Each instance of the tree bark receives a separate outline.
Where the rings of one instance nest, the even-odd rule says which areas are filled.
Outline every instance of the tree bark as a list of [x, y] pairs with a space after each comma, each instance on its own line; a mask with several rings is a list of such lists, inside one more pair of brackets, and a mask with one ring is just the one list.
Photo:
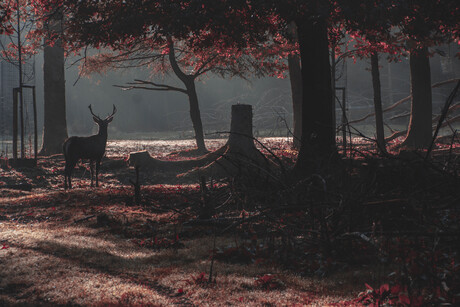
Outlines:
[[190, 114], [195, 134], [195, 138], [197, 143], [197, 150], [203, 153], [207, 151], [204, 141], [204, 136], [203, 129], [199, 107], [198, 99], [196, 91], [195, 82], [195, 76], [186, 74], [182, 71], [177, 62], [175, 54], [174, 44], [173, 40], [169, 37], [168, 47], [169, 45], [169, 52], [168, 56], [171, 67], [176, 76], [183, 82], [187, 90], [187, 94], [189, 98]]
[[385, 138], [384, 134], [383, 117], [381, 91], [380, 75], [379, 71], [378, 54], [377, 52], [373, 52], [371, 56], [371, 68], [374, 98], [375, 120], [376, 124], [377, 144], [378, 149], [381, 153], [386, 152]]
[[204, 140], [203, 126], [202, 124], [201, 117], [196, 89], [194, 79], [190, 78], [185, 85], [187, 90], [187, 94], [189, 99], [190, 115], [193, 126], [198, 151], [203, 153], [207, 152], [206, 146]]
[[296, 149], [300, 149], [302, 130], [302, 80], [300, 59], [298, 55], [289, 55], [288, 57], [289, 73], [291, 89], [292, 96], [293, 112], [293, 147]]
[[[293, 148], [300, 149], [302, 129], [302, 78], [300, 58], [298, 54], [291, 55], [291, 53], [288, 57], [288, 62], [291, 90], [293, 109]], [[293, 22], [291, 22], [288, 27], [288, 37], [292, 43], [298, 42], [297, 25]]]
[[427, 47], [425, 47], [420, 49], [412, 50], [410, 54], [409, 65], [410, 63], [411, 95], [411, 112], [409, 126], [406, 138], [402, 145], [405, 147], [416, 149], [426, 149], [430, 145], [432, 137], [432, 99], [430, 66]]
[[[42, 147], [39, 154], [42, 155], [48, 155], [62, 153], [62, 144], [68, 136], [66, 120], [65, 80], [64, 55], [64, 51], [59, 40], [53, 46], [49, 46], [45, 40], [43, 73], [44, 75], [44, 122]], [[49, 25], [51, 34], [62, 31], [61, 20], [56, 19]]]
[[331, 71], [329, 59], [329, 55], [327, 25], [324, 19], [320, 18], [316, 20], [303, 20], [298, 23], [298, 30], [302, 69], [302, 89], [303, 93], [302, 102], [302, 135], [301, 144], [295, 168], [298, 172], [312, 171], [315, 168], [322, 167], [322, 163], [336, 153], [335, 134], [335, 125], [333, 122], [333, 111], [331, 80]]

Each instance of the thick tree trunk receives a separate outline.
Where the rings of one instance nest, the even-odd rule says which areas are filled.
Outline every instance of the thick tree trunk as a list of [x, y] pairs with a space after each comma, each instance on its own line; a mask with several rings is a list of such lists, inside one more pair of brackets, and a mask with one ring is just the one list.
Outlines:
[[[43, 67], [44, 75], [44, 122], [42, 147], [39, 154], [42, 155], [48, 155], [62, 153], [62, 144], [68, 136], [67, 130], [66, 117], [65, 81], [64, 58], [64, 52], [59, 40], [52, 46], [45, 46], [44, 51], [44, 63]], [[55, 24], [50, 27], [50, 32], [60, 31], [60, 21], [55, 21]]]
[[377, 144], [378, 150], [381, 152], [386, 152], [385, 138], [384, 134], [383, 117], [381, 91], [380, 75], [379, 70], [378, 55], [375, 51], [371, 56], [371, 67], [374, 98], [375, 120], [376, 124]]
[[255, 149], [253, 135], [253, 131], [252, 120], [253, 116], [252, 111], [252, 106], [250, 105], [238, 104], [240, 105], [232, 105], [231, 121], [230, 134], [227, 143], [228, 146], [236, 150], [246, 152]]
[[199, 106], [194, 80], [192, 79], [185, 84], [187, 89], [187, 93], [189, 98], [190, 111], [190, 115], [193, 126], [198, 151], [203, 153], [207, 152], [204, 140], [203, 126], [202, 124]]
[[432, 137], [432, 104], [431, 77], [430, 66], [427, 48], [424, 48], [411, 51], [410, 57], [411, 101], [411, 113], [408, 132], [402, 146], [415, 149], [425, 149], [430, 145]]
[[[291, 90], [293, 109], [293, 148], [300, 149], [302, 129], [302, 76], [301, 69], [300, 56], [296, 54], [294, 55], [289, 54], [288, 57], [289, 74], [290, 80]], [[292, 43], [297, 43], [298, 41], [297, 25], [293, 22], [291, 22], [288, 27], [288, 37]]]
[[289, 55], [288, 57], [289, 73], [291, 89], [292, 96], [293, 112], [293, 148], [300, 149], [302, 130], [302, 80], [300, 59], [298, 55]]
[[317, 163], [327, 160], [336, 152], [335, 143], [335, 124], [333, 121], [333, 110], [331, 82], [331, 71], [329, 59], [328, 37], [326, 21], [322, 19], [314, 20], [303, 20], [298, 23], [298, 30], [302, 69], [302, 88], [303, 92], [302, 105], [302, 134], [301, 145], [298, 156], [297, 162], [295, 167], [298, 172], [310, 171], [316, 168], [323, 167]]

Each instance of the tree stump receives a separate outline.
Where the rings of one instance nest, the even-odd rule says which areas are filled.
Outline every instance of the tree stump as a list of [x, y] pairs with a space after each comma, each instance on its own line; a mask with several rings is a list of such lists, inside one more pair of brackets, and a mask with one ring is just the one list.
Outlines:
[[180, 177], [200, 176], [208, 176], [216, 178], [225, 177], [251, 177], [256, 178], [262, 175], [269, 176], [273, 173], [275, 164], [264, 156], [256, 147], [254, 143], [252, 120], [252, 105], [237, 104], [232, 106], [231, 126], [229, 138], [226, 144], [222, 148], [226, 149], [221, 156], [205, 166], [190, 171], [180, 175]]
[[255, 146], [254, 141], [252, 127], [252, 105], [237, 104], [232, 106], [232, 113], [230, 133], [227, 143], [217, 150], [196, 159], [181, 161], [164, 161], [152, 158], [147, 151], [131, 153], [128, 161], [130, 165], [145, 167], [155, 168], [155, 170], [174, 170], [180, 173], [177, 177], [188, 178], [199, 178], [203, 176], [215, 178], [243, 176], [257, 177], [258, 175], [271, 176], [276, 169], [275, 164], [264, 156]]

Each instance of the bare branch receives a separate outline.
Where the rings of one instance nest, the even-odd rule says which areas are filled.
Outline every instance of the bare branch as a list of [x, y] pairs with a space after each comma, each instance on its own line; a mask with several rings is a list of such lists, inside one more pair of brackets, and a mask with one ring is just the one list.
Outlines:
[[[157, 91], [174, 91], [181, 92], [185, 94], [189, 93], [184, 89], [164, 84], [161, 84], [150, 81], [135, 79], [134, 82], [127, 83], [128, 85], [129, 86], [112, 85], [115, 87], [122, 88], [120, 89], [126, 90], [137, 89], [141, 89]], [[144, 85], [150, 85], [154, 87], [148, 87]]]

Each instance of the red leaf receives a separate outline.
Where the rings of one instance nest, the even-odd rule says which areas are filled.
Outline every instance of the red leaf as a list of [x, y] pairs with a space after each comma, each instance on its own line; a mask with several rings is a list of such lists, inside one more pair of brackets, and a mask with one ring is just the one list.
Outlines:
[[410, 301], [409, 297], [404, 294], [399, 294], [399, 299], [401, 303], [406, 305], [410, 305]]
[[179, 294], [183, 294], [184, 291], [183, 288], [179, 288], [178, 291]]
[[374, 291], [374, 290], [369, 284], [365, 283], [366, 288], [372, 291]]
[[391, 294], [395, 294], [393, 295], [399, 294], [402, 290], [402, 289], [401, 285], [397, 284], [395, 285], [391, 288]]
[[7, 245], [5, 244], [7, 243], [3, 243], [3, 245], [1, 249], [4, 250], [2, 249], [7, 249], [11, 246]]
[[387, 292], [389, 291], [389, 285], [387, 284], [383, 284], [382, 286], [381, 284], [380, 290], [380, 294], [384, 294], [382, 293]]

